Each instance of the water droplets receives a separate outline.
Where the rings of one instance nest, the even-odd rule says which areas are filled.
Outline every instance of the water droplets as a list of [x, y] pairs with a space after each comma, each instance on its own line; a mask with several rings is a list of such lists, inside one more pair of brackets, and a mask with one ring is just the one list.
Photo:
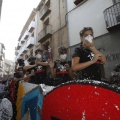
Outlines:
[[70, 98], [70, 95], [68, 95], [68, 98]]
[[106, 115], [102, 114], [103, 117]]
[[68, 87], [68, 90], [70, 90], [70, 87]]
[[99, 95], [99, 93], [97, 92], [94, 93], [97, 95]]
[[108, 120], [112, 119], [110, 118], [109, 116]]
[[82, 113], [82, 120], [85, 120], [85, 109]]
[[119, 108], [115, 103], [114, 105], [117, 110], [119, 110]]
[[106, 101], [105, 105], [108, 105], [108, 102]]

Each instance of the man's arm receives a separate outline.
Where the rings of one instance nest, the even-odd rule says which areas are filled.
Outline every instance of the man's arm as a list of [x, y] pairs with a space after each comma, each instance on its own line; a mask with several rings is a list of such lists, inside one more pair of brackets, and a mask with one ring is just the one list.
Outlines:
[[24, 70], [26, 71], [27, 70], [37, 66], [35, 63], [34, 65], [32, 65], [24, 66], [23, 69]]

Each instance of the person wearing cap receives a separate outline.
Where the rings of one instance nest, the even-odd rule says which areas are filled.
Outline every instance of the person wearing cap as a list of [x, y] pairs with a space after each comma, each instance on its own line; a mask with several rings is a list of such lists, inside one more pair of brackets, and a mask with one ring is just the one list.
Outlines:
[[35, 62], [36, 58], [34, 56], [30, 56], [27, 61], [29, 63], [25, 64], [25, 66], [23, 68], [25, 72], [25, 73], [24, 77], [25, 81], [32, 83], [35, 83], [35, 74], [34, 73], [36, 65], [37, 66]]
[[41, 49], [37, 49], [39, 50], [36, 50], [35, 55], [36, 53], [36, 64], [37, 64], [35, 68], [35, 76], [36, 82], [37, 84], [41, 84], [45, 83], [45, 82], [47, 75], [47, 71], [48, 61], [47, 63], [48, 57], [47, 59], [45, 53], [46, 53], [48, 52], [44, 50], [43, 52]]
[[94, 44], [93, 29], [90, 27], [84, 27], [80, 32], [80, 36], [81, 40], [80, 47], [75, 48], [74, 55], [73, 53], [72, 60], [72, 69], [75, 73], [76, 75], [76, 79], [82, 80], [86, 79], [90, 80], [88, 79], [97, 80], [101, 80], [101, 72], [100, 68], [101, 64], [107, 63], [106, 62], [106, 57], [99, 51], [95, 48]]
[[22, 79], [24, 75], [24, 73], [23, 66], [18, 66], [20, 67], [16, 68], [16, 70], [14, 74], [14, 78], [15, 80]]
[[54, 62], [51, 61], [51, 59], [48, 63], [50, 67], [51, 72], [51, 76], [53, 79], [53, 85], [56, 86], [61, 84], [62, 83], [72, 80], [73, 76], [72, 77], [71, 62], [69, 61], [67, 61], [67, 48], [66, 48], [63, 46], [59, 48], [58, 51], [59, 55], [59, 59]]
[[[43, 54], [43, 50], [39, 49], [38, 48], [35, 52], [35, 57], [33, 57], [33, 56], [28, 59], [29, 63], [29, 65], [25, 66], [24, 67], [25, 72], [26, 70], [25, 78], [29, 79], [27, 81], [31, 83], [37, 84], [41, 84], [44, 83], [45, 80], [47, 75], [46, 68], [47, 65], [48, 67], [48, 62], [44, 61], [43, 60], [42, 56]], [[30, 75], [30, 79], [29, 77]]]

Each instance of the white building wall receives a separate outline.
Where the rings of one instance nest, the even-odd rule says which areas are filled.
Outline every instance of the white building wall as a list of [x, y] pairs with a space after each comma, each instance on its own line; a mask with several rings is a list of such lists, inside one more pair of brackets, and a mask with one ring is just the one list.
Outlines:
[[[80, 43], [80, 39], [79, 34], [80, 30], [84, 27], [92, 27], [94, 31], [94, 37], [97, 37], [102, 35], [108, 32], [106, 29], [105, 21], [103, 12], [104, 10], [112, 5], [113, 5], [113, 4], [112, 0], [88, 0], [82, 4], [80, 5], [75, 9], [76, 5], [74, 4], [73, 0], [67, 0], [67, 11], [70, 13], [68, 13], [67, 17], [68, 21], [68, 30], [69, 36], [70, 46], [76, 45], [76, 44]], [[71, 11], [73, 8], [75, 10]], [[70, 10], [71, 12], [69, 12]]]

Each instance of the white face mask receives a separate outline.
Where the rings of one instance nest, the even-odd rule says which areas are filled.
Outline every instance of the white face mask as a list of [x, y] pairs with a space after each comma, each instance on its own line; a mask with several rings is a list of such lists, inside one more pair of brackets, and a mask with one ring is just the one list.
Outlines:
[[93, 37], [90, 35], [89, 35], [85, 37], [85, 40], [88, 40], [91, 44], [92, 42]]
[[25, 66], [28, 66], [29, 64], [28, 60], [25, 60], [24, 64], [25, 62]]
[[67, 54], [61, 54], [60, 56], [60, 60], [66, 60], [67, 56]]
[[37, 54], [36, 57], [37, 59], [41, 60], [42, 59], [42, 55], [41, 54]]

